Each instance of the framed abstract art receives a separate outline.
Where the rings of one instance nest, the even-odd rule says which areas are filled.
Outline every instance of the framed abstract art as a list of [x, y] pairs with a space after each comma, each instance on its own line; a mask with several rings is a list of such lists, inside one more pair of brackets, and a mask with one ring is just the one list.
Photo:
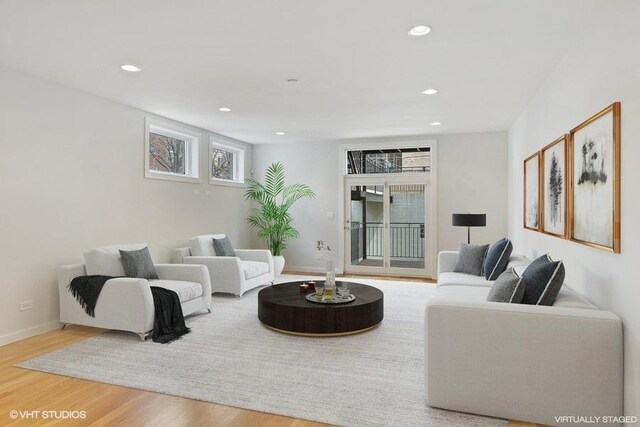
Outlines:
[[540, 231], [540, 187], [539, 183], [540, 171], [540, 153], [537, 152], [524, 160], [524, 201], [523, 212], [524, 216], [523, 220], [525, 228], [536, 231]]
[[570, 169], [569, 226], [569, 236], [571, 240], [593, 247], [616, 253], [620, 251], [620, 104], [616, 102], [593, 116], [570, 131]]
[[568, 135], [564, 135], [545, 146], [541, 151], [542, 186], [541, 197], [541, 211], [542, 215], [541, 226], [542, 232], [562, 238], [566, 237], [567, 227], [566, 223], [567, 213], [567, 196], [568, 192], [567, 175], [567, 145]]

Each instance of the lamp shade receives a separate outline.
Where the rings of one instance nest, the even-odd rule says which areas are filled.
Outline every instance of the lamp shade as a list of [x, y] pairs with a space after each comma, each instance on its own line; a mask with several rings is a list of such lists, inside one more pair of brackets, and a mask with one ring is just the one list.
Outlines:
[[486, 214], [461, 214], [454, 213], [452, 216], [452, 226], [478, 227], [482, 227], [486, 226]]

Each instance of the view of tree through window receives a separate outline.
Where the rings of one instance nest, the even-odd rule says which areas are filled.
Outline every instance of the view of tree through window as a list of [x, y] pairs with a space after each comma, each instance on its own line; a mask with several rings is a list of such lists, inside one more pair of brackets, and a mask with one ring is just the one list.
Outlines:
[[212, 169], [211, 173], [213, 178], [227, 180], [235, 180], [236, 178], [234, 174], [235, 153], [219, 148], [214, 147], [212, 150]]
[[186, 145], [186, 141], [151, 132], [149, 134], [149, 168], [154, 171], [186, 175]]

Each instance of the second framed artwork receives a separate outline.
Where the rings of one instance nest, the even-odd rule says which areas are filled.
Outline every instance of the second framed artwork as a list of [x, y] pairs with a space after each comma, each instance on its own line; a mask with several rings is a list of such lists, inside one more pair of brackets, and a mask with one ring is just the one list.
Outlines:
[[568, 187], [567, 183], [568, 147], [568, 135], [565, 135], [555, 140], [541, 150], [541, 169], [542, 173], [541, 180], [542, 187], [541, 192], [541, 211], [542, 215], [541, 226], [541, 232], [563, 238], [567, 237], [567, 201]]

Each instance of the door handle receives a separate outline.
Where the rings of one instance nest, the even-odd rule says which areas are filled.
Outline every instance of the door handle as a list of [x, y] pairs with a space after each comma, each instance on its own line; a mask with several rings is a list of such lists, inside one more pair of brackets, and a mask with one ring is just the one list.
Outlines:
[[348, 226], [345, 226], [344, 229], [345, 230], [349, 230], [352, 229]]

